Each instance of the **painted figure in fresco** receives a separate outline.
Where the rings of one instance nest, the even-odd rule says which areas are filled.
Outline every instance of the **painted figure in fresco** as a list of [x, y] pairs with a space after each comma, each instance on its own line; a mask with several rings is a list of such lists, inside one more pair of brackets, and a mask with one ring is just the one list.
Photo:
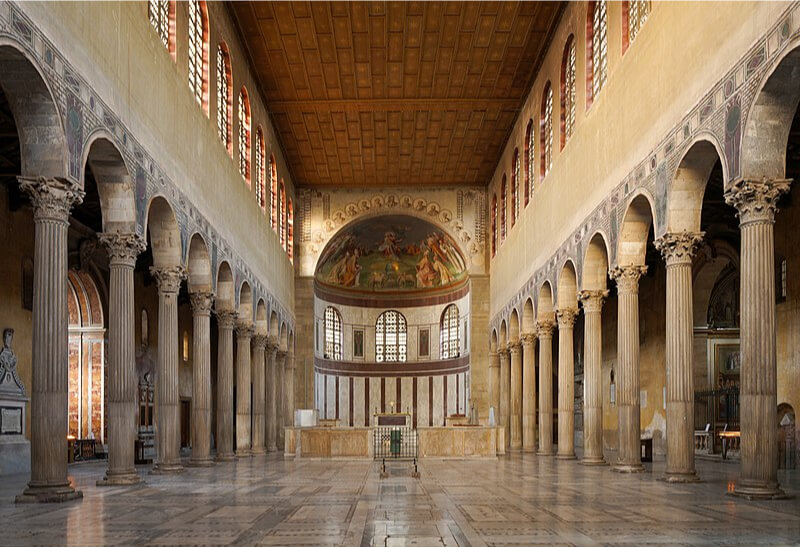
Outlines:
[[422, 257], [416, 266], [417, 274], [416, 273], [417, 287], [424, 288], [428, 288], [433, 287], [433, 284], [436, 274], [432, 264], [428, 258], [428, 253], [423, 250]]
[[397, 235], [393, 232], [390, 231], [385, 233], [383, 243], [377, 249], [382, 253], [384, 257], [391, 259], [398, 259], [401, 251], [397, 243]]
[[440, 277], [439, 285], [442, 286], [450, 284], [454, 280], [448, 269], [442, 261], [440, 261], [439, 256], [434, 255], [433, 268], [439, 275]]
[[347, 287], [351, 287], [355, 285], [358, 279], [361, 267], [358, 263], [360, 253], [358, 249], [356, 249], [351, 253], [348, 252], [348, 257], [346, 261], [343, 273], [339, 281], [340, 284]]

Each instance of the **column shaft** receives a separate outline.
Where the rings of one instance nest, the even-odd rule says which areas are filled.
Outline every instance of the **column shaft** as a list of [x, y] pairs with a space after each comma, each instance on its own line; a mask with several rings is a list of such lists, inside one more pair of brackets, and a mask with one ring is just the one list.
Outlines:
[[35, 230], [32, 350], [31, 447], [31, 479], [23, 493], [16, 497], [16, 502], [57, 502], [82, 498], [82, 492], [74, 489], [67, 475], [67, 463], [65, 455], [65, 434], [68, 410], [68, 375], [67, 240], [69, 211], [73, 204], [81, 202], [84, 194], [76, 185], [59, 180], [25, 178], [19, 177], [20, 186], [30, 197], [33, 205]]
[[263, 334], [256, 334], [253, 339], [252, 379], [253, 389], [253, 399], [252, 403], [253, 413], [253, 427], [252, 436], [253, 444], [252, 448], [253, 454], [262, 454], [266, 452], [265, 439], [266, 435], [265, 412], [266, 399], [265, 398], [265, 349], [267, 342], [267, 336]]
[[108, 233], [99, 235], [100, 240], [108, 249], [110, 274], [109, 293], [109, 322], [108, 343], [109, 347], [107, 397], [108, 435], [109, 454], [107, 471], [104, 479], [97, 481], [97, 486], [135, 484], [141, 480], [134, 466], [134, 448], [136, 436], [137, 396], [137, 383], [135, 369], [135, 351], [134, 338], [135, 320], [134, 297], [134, 269], [137, 255], [145, 249], [145, 239], [135, 234]]
[[538, 455], [553, 455], [553, 436], [552, 432], [553, 422], [552, 377], [552, 334], [555, 323], [551, 320], [545, 320], [537, 322], [537, 328], [539, 335], [539, 446]]
[[531, 452], [535, 451], [536, 437], [536, 384], [535, 353], [536, 335], [532, 334], [524, 334], [522, 337], [522, 349], [523, 359], [522, 382], [522, 451]]
[[293, 426], [294, 418], [294, 383], [295, 367], [294, 354], [291, 350], [287, 355], [285, 360], [284, 371], [285, 378], [284, 379], [285, 384], [284, 397], [284, 425], [288, 427]]
[[235, 312], [228, 310], [218, 310], [216, 314], [218, 319], [218, 351], [217, 374], [217, 409], [216, 432], [216, 461], [228, 461], [234, 459], [233, 446], [233, 330], [236, 316]]
[[500, 423], [505, 431], [505, 444], [507, 448], [510, 447], [510, 367], [510, 353], [507, 347], [504, 347], [500, 353], [500, 400], [499, 404], [500, 416]]
[[266, 394], [266, 413], [267, 451], [272, 452], [277, 451], [277, 386], [276, 363], [276, 355], [277, 347], [273, 339], [268, 344], [266, 352], [267, 379]]
[[607, 290], [581, 291], [580, 297], [584, 311], [584, 383], [585, 389], [584, 412], [584, 455], [581, 463], [588, 465], [605, 465], [603, 450], [603, 384], [601, 375], [602, 357], [602, 309], [603, 301], [608, 294]]
[[286, 350], [279, 350], [276, 354], [275, 368], [276, 380], [275, 382], [276, 386], [276, 413], [275, 417], [276, 429], [276, 444], [279, 451], [284, 451], [284, 443], [285, 409], [284, 405], [285, 389], [285, 362], [287, 354]]
[[237, 325], [237, 350], [236, 373], [236, 453], [237, 457], [251, 456], [251, 339], [253, 332], [253, 326], [248, 322], [242, 322]]
[[521, 346], [520, 341], [514, 341], [510, 346], [510, 446], [512, 450], [522, 450], [522, 435], [523, 431], [522, 416], [523, 376]]
[[500, 354], [497, 352], [490, 352], [489, 357], [489, 388], [490, 406], [494, 409], [495, 419], [495, 425], [501, 426], [502, 422], [500, 414]]
[[190, 294], [193, 316], [193, 384], [191, 425], [192, 423], [192, 454], [188, 465], [195, 466], [209, 466], [214, 464], [210, 454], [211, 416], [211, 383], [210, 362], [211, 358], [210, 339], [210, 313], [214, 298], [211, 293], [203, 292], [195, 292]]
[[573, 308], [564, 308], [557, 311], [559, 336], [558, 373], [559, 390], [558, 397], [558, 451], [557, 458], [562, 459], [575, 459], [574, 442], [574, 359], [573, 338], [574, 324], [578, 310]]

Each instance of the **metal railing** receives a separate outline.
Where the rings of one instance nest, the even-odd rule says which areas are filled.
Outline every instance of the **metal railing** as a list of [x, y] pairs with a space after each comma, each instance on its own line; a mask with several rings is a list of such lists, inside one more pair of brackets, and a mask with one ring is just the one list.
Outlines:
[[418, 458], [418, 435], [416, 430], [412, 427], [390, 426], [378, 426], [373, 428], [374, 459], [400, 459], [411, 460]]

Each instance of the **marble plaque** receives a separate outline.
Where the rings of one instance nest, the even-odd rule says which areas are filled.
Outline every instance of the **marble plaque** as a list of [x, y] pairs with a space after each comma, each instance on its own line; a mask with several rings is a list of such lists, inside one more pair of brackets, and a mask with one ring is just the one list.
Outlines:
[[22, 434], [22, 409], [18, 407], [0, 407], [0, 434]]

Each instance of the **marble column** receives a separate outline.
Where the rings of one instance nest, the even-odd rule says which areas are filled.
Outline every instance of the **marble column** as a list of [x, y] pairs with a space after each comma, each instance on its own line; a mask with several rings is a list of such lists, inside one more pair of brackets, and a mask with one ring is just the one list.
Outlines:
[[248, 321], [241, 321], [236, 325], [237, 341], [236, 378], [236, 457], [247, 457], [251, 455], [251, 338], [254, 331], [252, 323]]
[[539, 444], [538, 455], [553, 455], [553, 441], [552, 428], [553, 424], [552, 377], [552, 336], [555, 325], [554, 320], [542, 320], [537, 322], [537, 329], [539, 341]]
[[[284, 364], [284, 426], [289, 427], [294, 426], [294, 387], [295, 365], [295, 358], [293, 350], [289, 350], [285, 359]], [[398, 406], [401, 404], [398, 401]]]
[[500, 413], [500, 355], [497, 351], [489, 353], [489, 388], [490, 406], [494, 409], [495, 421], [495, 425], [498, 426], [502, 425]]
[[522, 399], [523, 395], [522, 376], [523, 372], [522, 367], [522, 348], [520, 340], [516, 340], [509, 343], [510, 359], [510, 447], [513, 450], [522, 450]]
[[613, 469], [619, 472], [642, 472], [644, 468], [641, 463], [640, 440], [639, 322], [638, 286], [640, 277], [646, 273], [647, 266], [641, 265], [616, 266], [611, 272], [611, 277], [617, 282], [618, 304], [618, 332], [617, 343], [618, 361], [616, 398], [618, 411], [618, 427], [619, 449], [618, 460]]
[[703, 233], [684, 232], [678, 233], [668, 233], [654, 242], [666, 261], [666, 345], [665, 351], [666, 363], [666, 410], [667, 446], [665, 480], [669, 482], [691, 482], [698, 481], [694, 463], [694, 396], [693, 325], [692, 256], [702, 240]]
[[526, 452], [534, 452], [536, 443], [536, 379], [535, 356], [536, 335], [531, 333], [521, 335], [523, 360], [522, 383], [522, 450]]
[[97, 236], [108, 252], [110, 274], [109, 297], [107, 388], [108, 446], [108, 466], [105, 477], [97, 482], [97, 486], [134, 484], [142, 481], [135, 468], [135, 442], [137, 431], [137, 420], [138, 402], [134, 334], [136, 329], [134, 298], [134, 269], [137, 257], [147, 247], [143, 236], [131, 233], [102, 233]]
[[152, 472], [158, 474], [178, 473], [183, 471], [180, 455], [179, 375], [178, 365], [179, 361], [178, 304], [178, 295], [181, 283], [186, 276], [183, 266], [151, 267], [151, 273], [156, 280], [158, 288], [158, 339], [157, 362], [157, 399], [156, 414], [157, 424], [156, 433], [157, 459]]
[[557, 459], [575, 459], [574, 442], [574, 354], [573, 337], [574, 325], [578, 312], [577, 308], [563, 308], [556, 311], [559, 337], [558, 372], [559, 391], [558, 396], [558, 440]]
[[233, 448], [233, 331], [237, 315], [233, 310], [217, 310], [218, 336], [217, 385], [216, 451], [216, 461], [229, 461], [235, 459]]
[[277, 386], [276, 362], [277, 344], [274, 339], [270, 338], [265, 352], [266, 356], [266, 371], [267, 375], [266, 398], [266, 432], [267, 450], [274, 453], [277, 449], [277, 397], [278, 393]]
[[499, 406], [500, 420], [499, 424], [505, 429], [505, 444], [508, 449], [510, 446], [510, 352], [508, 346], [503, 346], [500, 351], [500, 399]]
[[209, 292], [194, 292], [189, 295], [193, 314], [193, 367], [192, 376], [193, 384], [191, 420], [192, 428], [192, 453], [189, 462], [190, 466], [202, 467], [214, 465], [210, 453], [211, 417], [211, 376], [210, 365], [211, 359], [210, 336], [210, 315], [215, 296]]
[[275, 417], [276, 427], [276, 443], [278, 451], [283, 451], [285, 435], [284, 426], [284, 419], [285, 375], [285, 362], [287, 354], [287, 350], [278, 350], [276, 354], [275, 367], [276, 381], [275, 379], [276, 389], [276, 413]]
[[579, 296], [584, 312], [584, 384], [585, 388], [584, 411], [584, 452], [581, 463], [585, 465], [605, 465], [603, 450], [603, 385], [601, 373], [602, 361], [602, 308], [604, 300], [608, 295], [608, 290], [583, 290]]
[[740, 396], [741, 454], [740, 476], [734, 488], [734, 494], [749, 498], [774, 499], [786, 496], [777, 481], [777, 380], [774, 239], [774, 220], [777, 210], [776, 203], [781, 195], [789, 190], [790, 180], [737, 180], [725, 194], [726, 202], [737, 209], [741, 233], [740, 284], [740, 325], [741, 357]]
[[66, 442], [66, 428], [68, 412], [68, 373], [67, 242], [69, 211], [73, 205], [81, 203], [84, 193], [77, 184], [55, 179], [18, 177], [20, 188], [29, 195], [33, 205], [34, 225], [34, 275], [32, 341], [32, 393], [30, 411], [31, 429], [31, 479], [23, 493], [16, 497], [16, 502], [59, 502], [82, 498], [82, 492], [74, 489], [67, 475]]
[[253, 413], [252, 449], [253, 455], [260, 454], [266, 453], [265, 438], [266, 429], [265, 418], [265, 407], [266, 403], [265, 386], [265, 351], [268, 337], [264, 334], [255, 334], [252, 339], [253, 345], [252, 373], [253, 397], [252, 405]]

